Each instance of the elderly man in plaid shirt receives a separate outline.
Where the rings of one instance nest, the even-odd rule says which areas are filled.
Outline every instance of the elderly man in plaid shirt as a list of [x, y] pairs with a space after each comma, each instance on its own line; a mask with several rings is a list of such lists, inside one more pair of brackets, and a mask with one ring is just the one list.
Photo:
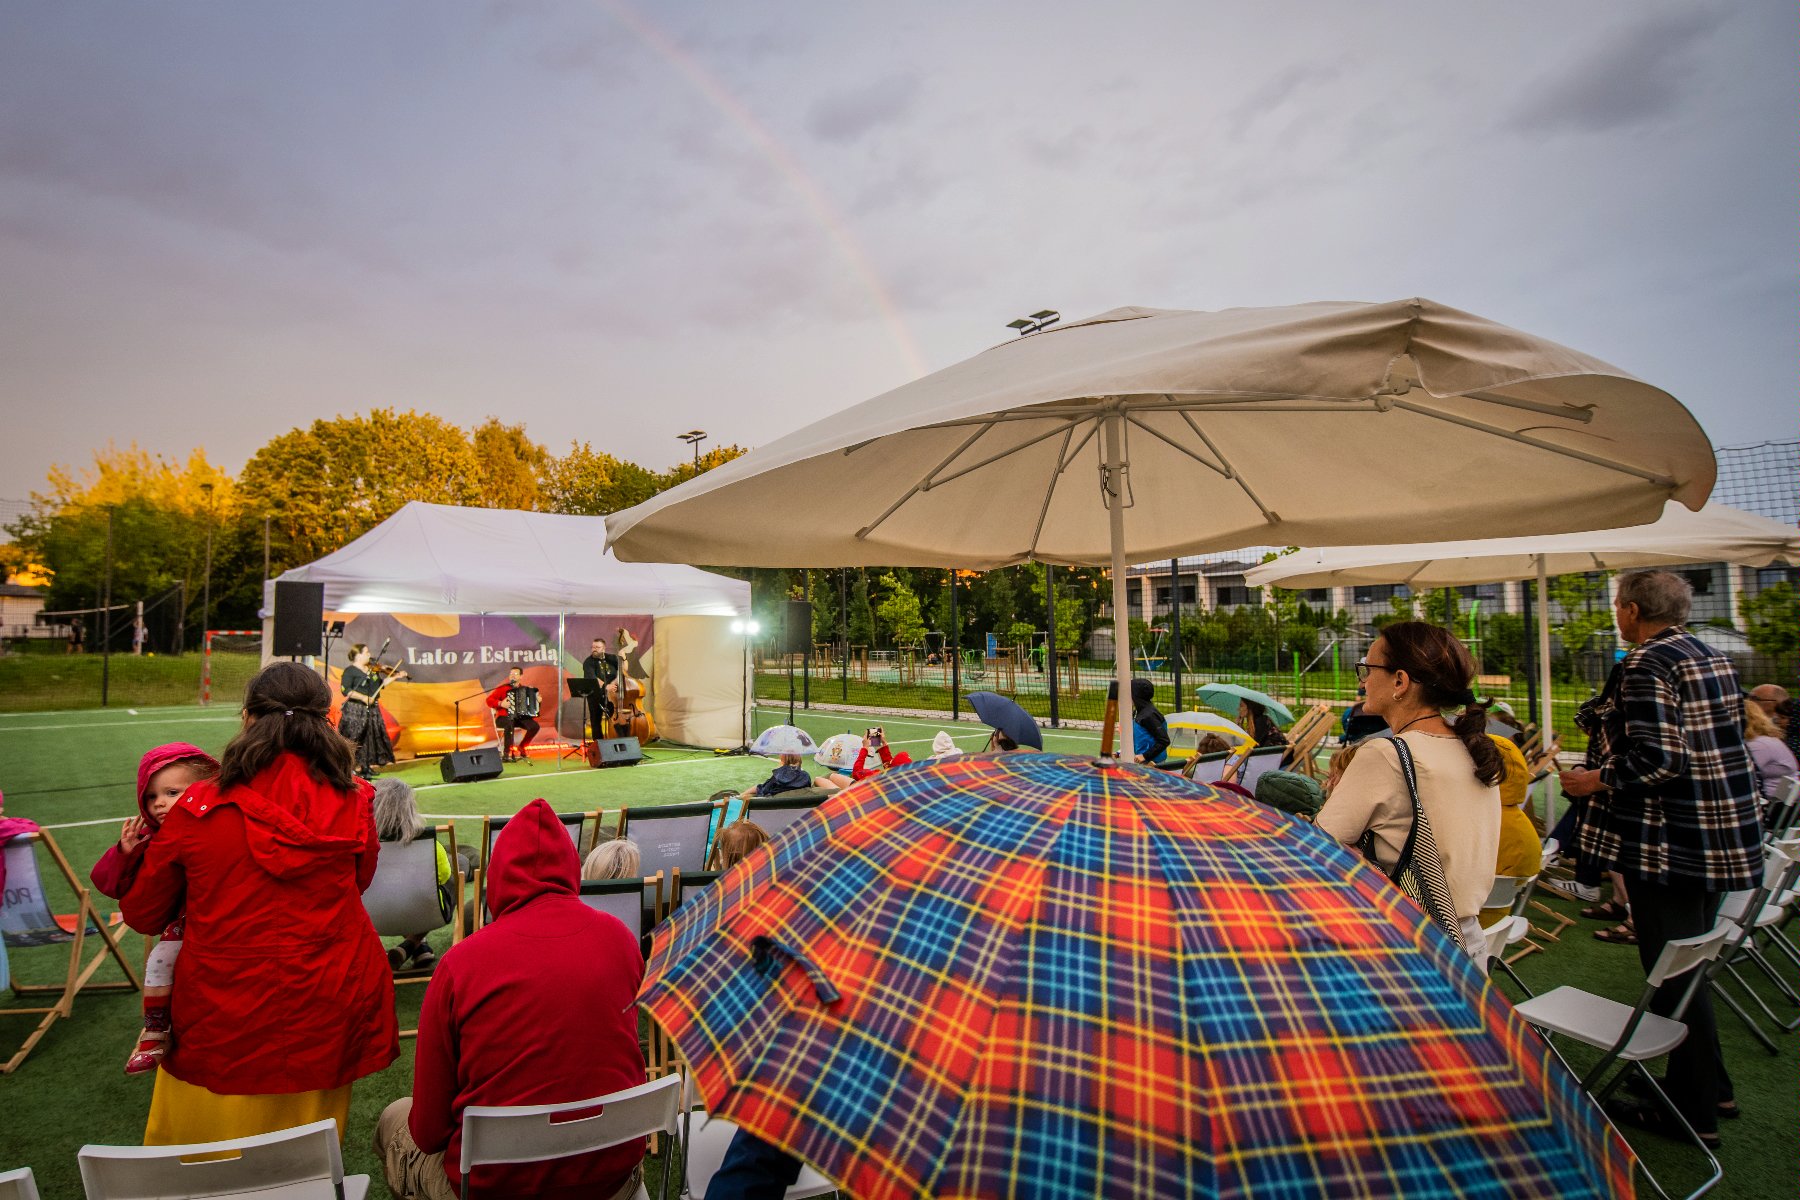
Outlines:
[[[1713, 927], [1724, 893], [1757, 886], [1763, 862], [1756, 782], [1743, 737], [1742, 690], [1734, 665], [1683, 629], [1693, 594], [1687, 581], [1667, 571], [1644, 571], [1620, 577], [1614, 609], [1620, 634], [1637, 647], [1618, 664], [1600, 697], [1584, 706], [1580, 722], [1590, 737], [1587, 767], [1561, 773], [1564, 792], [1588, 798], [1579, 836], [1582, 852], [1627, 877], [1641, 960], [1647, 973], [1670, 940], [1706, 933]], [[1690, 1034], [1669, 1057], [1665, 1088], [1705, 1142], [1716, 1145], [1718, 1116], [1738, 1114], [1721, 1054], [1709, 993], [1702, 988], [1684, 1016]], [[1663, 1132], [1674, 1132], [1660, 1109], [1622, 1104], [1614, 1117]], [[1663, 986], [1652, 1009], [1667, 1014], [1688, 982], [1685, 978]]]

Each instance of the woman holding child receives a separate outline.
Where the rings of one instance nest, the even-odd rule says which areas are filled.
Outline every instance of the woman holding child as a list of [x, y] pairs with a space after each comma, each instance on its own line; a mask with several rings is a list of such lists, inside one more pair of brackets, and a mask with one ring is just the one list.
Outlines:
[[378, 847], [368, 784], [355, 779], [352, 747], [329, 723], [330, 694], [320, 676], [297, 663], [276, 662], [251, 680], [243, 707], [243, 727], [221, 756], [218, 776], [195, 782], [166, 813], [120, 906], [127, 924], [144, 933], [159, 933], [179, 914], [186, 926], [169, 998], [174, 1036], [157, 1073], [144, 1144], [167, 1145], [253, 1135], [332, 1117], [343, 1130], [353, 1080], [386, 1067], [398, 1054], [393, 985], [387, 958], [360, 900], [375, 871]]

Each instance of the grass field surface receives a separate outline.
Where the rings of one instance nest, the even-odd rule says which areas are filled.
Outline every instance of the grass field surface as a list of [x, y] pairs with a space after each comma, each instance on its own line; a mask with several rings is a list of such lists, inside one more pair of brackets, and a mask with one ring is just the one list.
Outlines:
[[[45, 825], [84, 875], [132, 813], [135, 764], [143, 751], [165, 741], [186, 740], [217, 753], [238, 726], [231, 706], [0, 714], [0, 782], [7, 816], [28, 817]], [[75, 1153], [84, 1142], [135, 1144], [140, 1141], [152, 1087], [149, 1077], [125, 1077], [121, 1069], [138, 1027], [142, 1004], [138, 994], [86, 994], [76, 1001], [74, 1020], [57, 1023], [18, 1072], [0, 1080], [0, 1170], [29, 1164], [48, 1199], [81, 1196]], [[769, 774], [770, 762], [652, 746], [649, 761], [638, 767], [594, 772], [571, 760], [560, 770], [547, 758], [485, 783], [443, 785], [434, 761], [406, 765], [396, 772], [420, 789], [421, 810], [457, 821], [459, 839], [474, 843], [483, 814], [510, 814], [538, 795], [560, 810], [605, 809], [698, 800], [723, 787], [747, 787]], [[1800, 1089], [1796, 1087], [1796, 1036], [1784, 1033], [1779, 1057], [1767, 1056], [1729, 1013], [1720, 1010], [1725, 1050], [1745, 1116], [1722, 1125], [1727, 1179], [1714, 1194], [1723, 1197], [1790, 1197], [1800, 1194]], [[1584, 921], [1518, 966], [1527, 984], [1538, 992], [1565, 982], [1631, 1002], [1643, 982], [1635, 952], [1592, 940], [1593, 922]], [[410, 1091], [413, 1045], [407, 1040], [395, 1065], [356, 1084], [344, 1157], [347, 1171], [374, 1175], [374, 1196], [387, 1194], [370, 1143], [376, 1115], [389, 1101]], [[816, 738], [882, 723], [894, 744], [922, 757], [937, 729], [949, 729], [966, 750], [980, 747], [987, 731], [973, 723], [814, 712], [798, 719]], [[1685, 1192], [1699, 1182], [1694, 1153], [1651, 1134], [1627, 1134], [1669, 1187]], [[9, 951], [15, 981], [28, 983], [58, 980], [66, 960], [65, 946]], [[1048, 748], [1078, 753], [1095, 749], [1098, 735], [1083, 731], [1049, 731]], [[0, 1059], [7, 1058], [36, 1019], [0, 1019]], [[415, 1025], [423, 987], [398, 988], [401, 1027]], [[72, 911], [72, 898], [45, 861], [45, 879], [58, 912]], [[785, 718], [785, 708], [757, 713], [758, 730]], [[146, 939], [128, 934], [126, 946], [139, 963]], [[1567, 1052], [1578, 1065], [1592, 1060], [1575, 1049]], [[441, 953], [448, 932], [433, 936]], [[96, 978], [119, 977], [109, 965]]]

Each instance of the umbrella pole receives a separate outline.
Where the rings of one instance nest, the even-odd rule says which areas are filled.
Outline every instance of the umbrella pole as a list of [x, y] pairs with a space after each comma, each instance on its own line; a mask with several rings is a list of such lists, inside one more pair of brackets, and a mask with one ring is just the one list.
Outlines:
[[[1541, 553], [1537, 558], [1536, 591], [1539, 688], [1540, 718], [1540, 744], [1547, 749], [1554, 739], [1549, 644], [1549, 615], [1547, 599], [1547, 578], [1545, 557]], [[1547, 786], [1545, 796], [1545, 829], [1549, 830], [1555, 827], [1555, 790]]]
[[[1101, 749], [1102, 758], [1113, 757], [1113, 735], [1116, 729], [1119, 705], [1129, 712], [1131, 671], [1128, 592], [1125, 557], [1124, 511], [1129, 490], [1123, 443], [1123, 415], [1116, 411], [1104, 418], [1106, 459], [1102, 480], [1103, 499], [1108, 507], [1114, 619], [1115, 671], [1118, 698], [1108, 702]], [[1129, 761], [1132, 756], [1126, 752], [1131, 737], [1119, 728], [1121, 756]]]

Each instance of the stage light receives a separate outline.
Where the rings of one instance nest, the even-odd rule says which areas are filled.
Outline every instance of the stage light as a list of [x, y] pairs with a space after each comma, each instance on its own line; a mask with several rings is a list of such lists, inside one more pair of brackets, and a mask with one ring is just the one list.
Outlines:
[[754, 620], [751, 620], [746, 623], [746, 632], [752, 635], [759, 633], [761, 628], [760, 623]]
[[747, 632], [746, 622], [740, 619], [732, 621], [731, 630], [734, 634], [743, 634]]

